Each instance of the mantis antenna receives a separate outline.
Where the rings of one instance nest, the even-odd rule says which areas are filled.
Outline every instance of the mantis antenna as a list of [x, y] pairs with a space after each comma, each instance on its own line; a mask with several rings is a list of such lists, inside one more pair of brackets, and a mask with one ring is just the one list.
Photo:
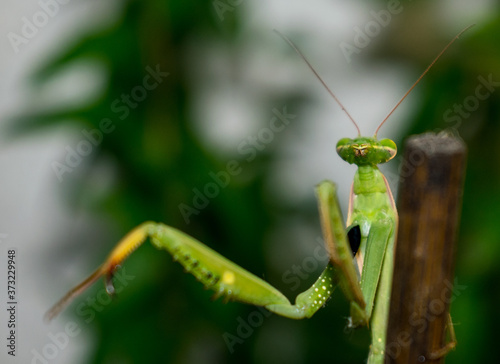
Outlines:
[[[437, 61], [456, 40], [466, 31], [476, 24], [473, 24], [468, 26], [461, 31], [448, 43], [416, 81], [404, 95], [379, 125], [376, 130], [374, 135], [375, 139], [378, 133], [378, 132], [382, 126], [414, 88], [426, 74], [430, 69]], [[339, 100], [333, 93], [315, 70], [307, 59], [292, 41], [284, 35], [275, 29], [273, 30], [288, 43], [306, 63], [311, 70], [325, 88], [338, 104], [341, 108], [346, 114], [355, 126], [358, 132], [358, 136], [361, 136], [360, 130], [357, 124]]]
[[275, 29], [273, 30], [288, 43], [306, 63], [311, 70], [325, 88], [338, 104], [355, 126], [358, 132], [358, 136], [361, 136], [360, 130], [357, 124], [343, 105], [326, 84], [315, 70], [307, 59], [292, 41], [284, 35]]
[[376, 137], [380, 128], [387, 120], [403, 101], [413, 89], [420, 81], [426, 74], [430, 69], [436, 62], [454, 42], [466, 31], [476, 24], [473, 24], [468, 26], [458, 33], [443, 49], [431, 63], [427, 68], [417, 80], [410, 88], [393, 108], [385, 118], [379, 125], [375, 132], [374, 137]]

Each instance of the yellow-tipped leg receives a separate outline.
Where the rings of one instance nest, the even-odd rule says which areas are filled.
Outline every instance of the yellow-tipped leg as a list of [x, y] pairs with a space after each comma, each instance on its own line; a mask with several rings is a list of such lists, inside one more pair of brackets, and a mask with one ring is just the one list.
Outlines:
[[119, 265], [135, 250], [143, 243], [149, 234], [149, 228], [155, 223], [147, 222], [140, 225], [128, 233], [117, 245], [112, 251], [104, 263], [92, 273], [89, 277], [72, 289], [55, 304], [45, 315], [45, 320], [49, 322], [55, 317], [77, 297], [102, 276], [104, 276], [105, 280], [106, 291], [111, 295], [115, 292], [114, 286], [112, 280], [114, 273]]
[[72, 302], [74, 298], [78, 296], [83, 292], [90, 286], [98, 279], [100, 278], [103, 273], [103, 266], [101, 266], [96, 270], [88, 277], [82, 282], [72, 289], [64, 296], [45, 314], [44, 318], [46, 322], [49, 322], [55, 317], [68, 305]]
[[112, 280], [114, 273], [119, 265], [133, 252], [146, 240], [150, 232], [150, 227], [156, 223], [146, 222], [136, 227], [120, 240], [116, 247], [113, 249], [103, 265], [103, 270], [102, 274], [105, 274], [105, 283], [106, 291], [111, 295], [115, 294], [115, 289]]

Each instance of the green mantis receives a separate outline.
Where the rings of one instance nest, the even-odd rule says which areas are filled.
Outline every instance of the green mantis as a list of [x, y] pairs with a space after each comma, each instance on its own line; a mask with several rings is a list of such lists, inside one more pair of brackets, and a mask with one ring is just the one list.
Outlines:
[[105, 280], [106, 289], [109, 294], [114, 294], [113, 275], [120, 264], [148, 238], [159, 249], [165, 249], [190, 273], [194, 275], [206, 288], [215, 291], [215, 296], [263, 307], [279, 315], [294, 319], [310, 318], [324, 305], [338, 285], [350, 303], [350, 317], [348, 323], [349, 327], [370, 326], [372, 337], [369, 358], [369, 363], [382, 363], [384, 359], [390, 295], [393, 272], [393, 260], [398, 222], [398, 216], [393, 197], [387, 181], [378, 168], [378, 164], [387, 162], [395, 156], [397, 149], [395, 143], [388, 139], [377, 140], [378, 130], [448, 47], [468, 28], [455, 37], [441, 52], [377, 128], [373, 137], [362, 137], [358, 126], [336, 97], [330, 90], [302, 54], [288, 38], [282, 36], [301, 56], [327, 90], [341, 107], [358, 130], [358, 135], [355, 139], [344, 138], [337, 143], [336, 150], [340, 157], [347, 162], [358, 166], [351, 189], [347, 221], [345, 230], [336, 192], [336, 185], [329, 181], [323, 181], [316, 188], [322, 229], [330, 261], [314, 284], [297, 296], [294, 305], [279, 291], [268, 283], [230, 261], [192, 237], [172, 227], [160, 223], [146, 222], [135, 228], [122, 239], [112, 251], [104, 263], [86, 279], [70, 291], [48, 311], [46, 318], [52, 319], [76, 297], [102, 276]]

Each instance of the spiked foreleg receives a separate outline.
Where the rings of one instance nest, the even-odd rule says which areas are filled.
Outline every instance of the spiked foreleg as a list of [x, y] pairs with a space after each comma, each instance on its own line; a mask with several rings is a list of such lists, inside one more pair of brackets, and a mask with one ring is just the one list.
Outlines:
[[365, 302], [354, 263], [351, 249], [348, 243], [341, 212], [338, 202], [336, 192], [336, 185], [329, 181], [324, 181], [317, 186], [317, 192], [319, 203], [320, 217], [326, 244], [331, 258], [331, 263], [338, 273], [338, 282], [346, 298], [351, 302], [351, 306], [357, 310], [361, 319], [358, 325], [364, 324], [368, 324], [369, 316], [365, 316]]

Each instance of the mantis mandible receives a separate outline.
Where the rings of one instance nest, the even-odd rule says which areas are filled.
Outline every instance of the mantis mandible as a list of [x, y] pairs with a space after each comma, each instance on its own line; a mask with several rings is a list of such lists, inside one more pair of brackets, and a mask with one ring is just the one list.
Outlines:
[[[358, 135], [355, 139], [343, 138], [337, 143], [336, 150], [340, 157], [347, 162], [358, 166], [351, 189], [345, 230], [336, 192], [336, 185], [329, 181], [322, 181], [316, 188], [321, 224], [327, 250], [330, 256], [330, 261], [315, 283], [308, 289], [297, 296], [294, 305], [279, 291], [268, 283], [232, 262], [192, 237], [170, 226], [154, 222], [145, 222], [128, 233], [116, 246], [103, 264], [81, 283], [72, 289], [46, 313], [46, 318], [50, 320], [60, 313], [74, 299], [101, 277], [104, 277], [107, 292], [111, 295], [115, 291], [112, 278], [118, 266], [149, 237], [154, 246], [168, 251], [185, 269], [196, 277], [205, 287], [215, 291], [215, 297], [223, 296], [227, 299], [264, 307], [270, 311], [282, 316], [293, 319], [309, 318], [324, 305], [338, 285], [350, 303], [349, 327], [370, 326], [372, 338], [368, 363], [383, 363], [393, 271], [393, 261], [398, 222], [398, 216], [393, 197], [387, 181], [376, 165], [390, 161], [397, 153], [396, 143], [389, 139], [377, 140], [377, 134], [381, 127], [437, 60], [468, 27], [452, 39], [427, 68], [380, 124], [372, 137], [362, 137], [358, 125], [300, 51], [288, 38], [277, 32], [300, 56], [350, 119], [358, 131]], [[444, 349], [440, 356], [446, 354]]]

